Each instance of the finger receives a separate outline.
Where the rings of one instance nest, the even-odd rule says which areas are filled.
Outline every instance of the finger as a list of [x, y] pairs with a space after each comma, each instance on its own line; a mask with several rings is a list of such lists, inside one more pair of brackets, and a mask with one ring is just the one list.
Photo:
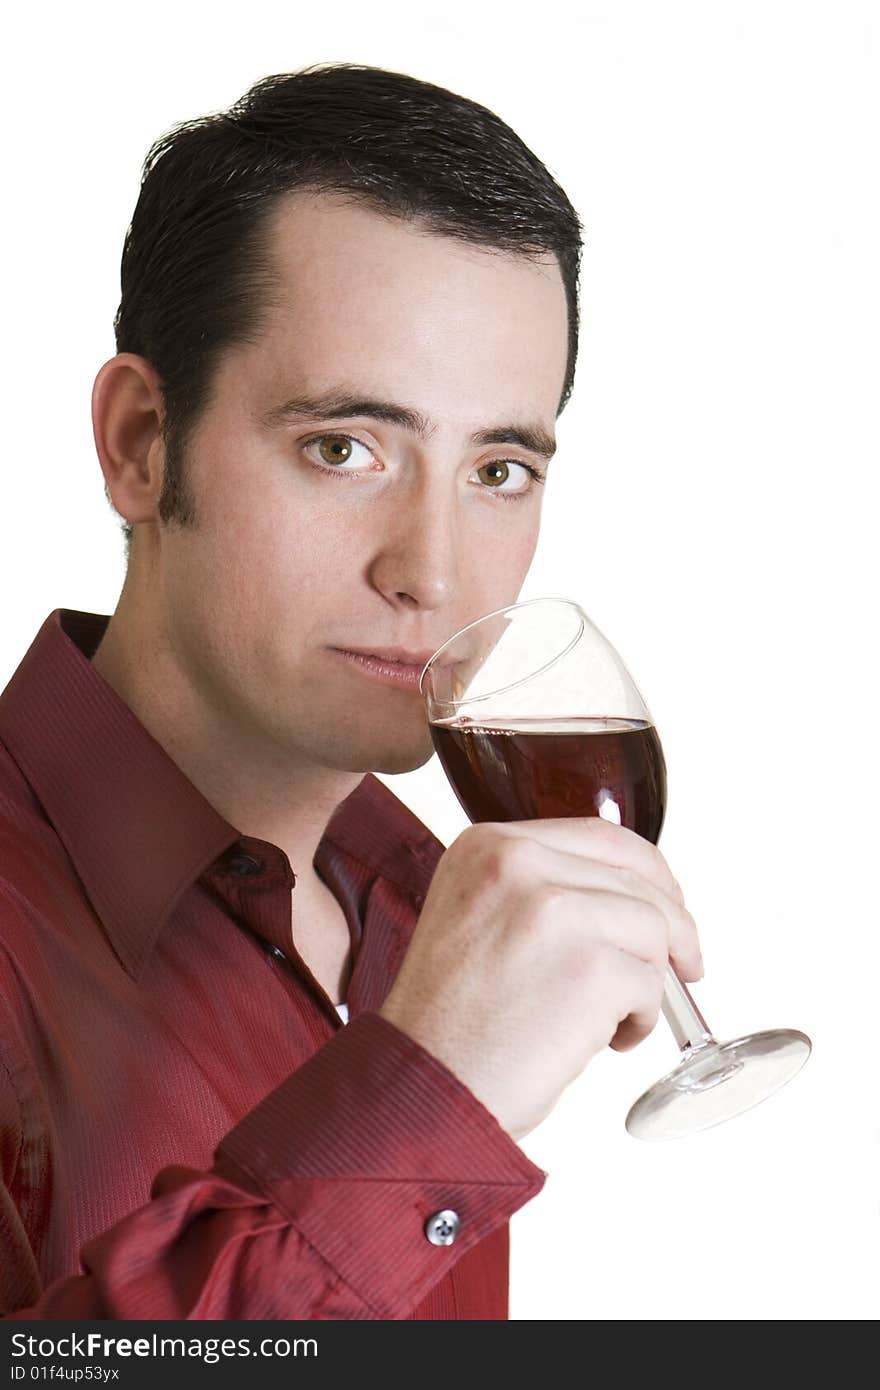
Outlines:
[[614, 824], [597, 815], [590, 817], [571, 817], [497, 823], [496, 829], [501, 833], [533, 839], [549, 847], [584, 856], [598, 858], [617, 867], [628, 869], [651, 881], [662, 891], [684, 904], [682, 891], [661, 851], [649, 841], [626, 827]]
[[668, 926], [663, 912], [653, 903], [644, 898], [603, 888], [582, 889], [568, 885], [560, 891], [560, 885], [548, 885], [550, 893], [546, 900], [540, 889], [531, 897], [535, 907], [533, 918], [538, 928], [537, 950], [545, 952], [551, 939], [566, 942], [562, 968], [577, 970], [583, 967], [593, 970], [597, 957], [606, 965], [624, 955], [652, 968], [661, 986], [665, 978], [668, 961]]
[[652, 1016], [652, 1021], [646, 1022], [643, 1018], [637, 1019], [635, 1015], [628, 1016], [619, 1026], [617, 1031], [609, 1044], [610, 1049], [620, 1052], [628, 1052], [644, 1041], [656, 1025], [659, 1016], [659, 1012]]
[[618, 1026], [608, 1045], [613, 1049], [622, 1052], [630, 1050], [640, 1043], [652, 1032], [658, 1021], [662, 1000], [662, 984], [658, 984], [657, 973], [650, 967], [632, 957], [621, 954], [617, 970], [621, 988], [620, 992], [621, 1008]]
[[[641, 904], [652, 912], [654, 917], [662, 920], [665, 928], [659, 939], [651, 920], [644, 923], [644, 932], [652, 930], [655, 944], [653, 955], [638, 949], [639, 923], [637, 918], [631, 922], [632, 913], [611, 908], [608, 916], [612, 925], [606, 932], [608, 939], [643, 960], [650, 959], [661, 968], [664, 976], [667, 964], [671, 963], [680, 979], [685, 982], [694, 982], [704, 977], [704, 969], [695, 922], [690, 914], [642, 880], [635, 880], [646, 888], [644, 895], [636, 892], [608, 890], [599, 896], [622, 899]], [[657, 950], [665, 946], [665, 955], [658, 959]], [[596, 890], [590, 890], [591, 903], [597, 895]], [[650, 948], [650, 939], [646, 944]]]
[[598, 904], [605, 909], [595, 918], [615, 944], [644, 960], [658, 960], [656, 926], [643, 918], [620, 912], [619, 897], [623, 895], [640, 900], [658, 910], [665, 923], [665, 956], [672, 961], [682, 981], [693, 982], [703, 977], [703, 966], [696, 924], [691, 914], [657, 884], [626, 868], [622, 868], [605, 860], [542, 845], [532, 859], [526, 850], [529, 840], [524, 837], [520, 857], [522, 874], [533, 873], [539, 892], [541, 882], [593, 894], [611, 895], [609, 901]]

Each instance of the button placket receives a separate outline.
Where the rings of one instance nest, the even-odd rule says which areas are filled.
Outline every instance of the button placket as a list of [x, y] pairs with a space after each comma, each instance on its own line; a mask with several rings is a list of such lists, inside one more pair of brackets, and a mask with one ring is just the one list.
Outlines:
[[[273, 927], [278, 927], [273, 906], [275, 892], [281, 890], [285, 908], [289, 912], [289, 890], [295, 886], [296, 876], [284, 862], [276, 866], [274, 853], [261, 854], [257, 844], [253, 850], [246, 843], [240, 841], [228, 849], [216, 863], [216, 872], [229, 881], [227, 890], [238, 924], [251, 935], [269, 961], [280, 968], [285, 975], [296, 968], [290, 953], [279, 942]], [[284, 935], [287, 940], [288, 924], [284, 922]]]

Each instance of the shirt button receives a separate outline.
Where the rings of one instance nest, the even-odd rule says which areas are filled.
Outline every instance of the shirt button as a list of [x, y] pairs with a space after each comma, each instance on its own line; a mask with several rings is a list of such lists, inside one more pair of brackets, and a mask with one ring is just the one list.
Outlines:
[[261, 872], [263, 866], [260, 862], [248, 855], [236, 855], [227, 861], [227, 871], [236, 876], [249, 876]]
[[273, 945], [270, 949], [270, 954], [277, 958], [286, 959], [285, 952], [279, 947]]
[[429, 1241], [434, 1245], [441, 1246], [449, 1245], [453, 1243], [460, 1230], [460, 1220], [458, 1215], [454, 1210], [445, 1209], [433, 1214], [425, 1224], [425, 1233]]

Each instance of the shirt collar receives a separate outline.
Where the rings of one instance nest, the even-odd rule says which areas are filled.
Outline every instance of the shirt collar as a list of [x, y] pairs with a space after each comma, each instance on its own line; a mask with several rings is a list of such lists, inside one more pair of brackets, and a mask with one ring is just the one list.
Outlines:
[[[48, 616], [0, 697], [0, 737], [28, 782], [66, 850], [92, 905], [127, 971], [137, 977], [151, 953], [161, 928], [182, 896], [220, 856], [246, 834], [229, 823], [211, 805], [90, 662], [110, 620], [110, 616], [58, 608]], [[407, 891], [422, 886], [426, 872], [444, 850], [439, 841], [385, 785], [369, 772], [332, 815], [315, 859], [319, 863], [327, 841]]]

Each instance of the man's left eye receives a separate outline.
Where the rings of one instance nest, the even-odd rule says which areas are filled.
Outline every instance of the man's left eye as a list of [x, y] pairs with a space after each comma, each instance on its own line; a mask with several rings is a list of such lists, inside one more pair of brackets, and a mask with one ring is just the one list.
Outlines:
[[[527, 465], [512, 460], [508, 461], [494, 461], [481, 465], [476, 471], [477, 475], [493, 490], [509, 492], [528, 491], [530, 482], [535, 479], [535, 475]], [[511, 470], [518, 469], [527, 476], [519, 486], [504, 487], [508, 481], [517, 482], [516, 474]]]

